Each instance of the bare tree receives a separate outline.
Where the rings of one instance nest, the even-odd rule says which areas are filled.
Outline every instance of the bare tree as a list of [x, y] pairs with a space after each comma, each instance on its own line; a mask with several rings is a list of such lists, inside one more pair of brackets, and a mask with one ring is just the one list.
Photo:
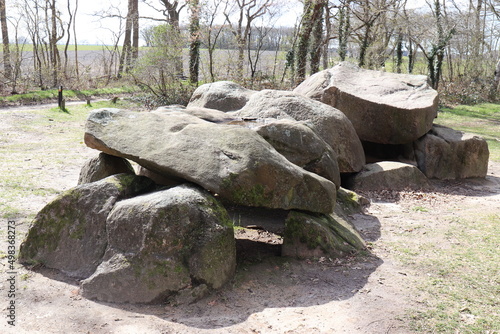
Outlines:
[[339, 5], [338, 14], [338, 30], [339, 48], [338, 53], [341, 61], [346, 61], [348, 40], [351, 33], [351, 0], [341, 1], [341, 4]]
[[12, 68], [11, 64], [10, 51], [9, 38], [7, 21], [6, 12], [6, 7], [5, 0], [0, 0], [0, 21], [2, 34], [3, 52], [4, 70], [5, 74], [4, 74], [6, 78], [10, 79], [12, 75]]
[[201, 8], [198, 0], [190, 0], [190, 9], [191, 13], [190, 28], [190, 46], [189, 69], [189, 74], [190, 82], [194, 84], [198, 84], [199, 74], [200, 48], [200, 14]]
[[453, 36], [455, 32], [454, 28], [445, 28], [444, 17], [440, 0], [435, 0], [431, 3], [427, 2], [432, 11], [435, 21], [435, 28], [436, 30], [434, 38], [430, 45], [430, 50], [420, 43], [417, 44], [427, 61], [428, 73], [431, 84], [434, 89], [438, 89], [440, 78], [441, 80], [442, 68], [446, 47]]
[[[173, 42], [177, 41], [181, 39], [180, 18], [180, 13], [188, 4], [190, 0], [180, 1], [162, 0], [158, 0], [160, 7], [155, 3], [151, 0], [143, 0], [144, 3], [150, 7], [161, 13], [164, 17], [163, 21], [167, 21], [165, 22], [172, 28], [165, 31], [168, 33], [164, 38], [169, 39]], [[184, 76], [182, 52], [180, 52], [175, 61], [175, 66], [178, 78]], [[143, 17], [145, 18], [154, 20], [158, 22], [158, 19], [150, 17]]]
[[500, 85], [500, 61], [499, 59], [496, 65], [496, 69], [494, 73], [495, 88], [496, 88], [497, 90]]
[[321, 56], [321, 51], [322, 47], [325, 42], [323, 37], [324, 13], [327, 5], [327, 1], [320, 1], [318, 9], [319, 13], [315, 16], [313, 24], [312, 35], [312, 40], [310, 54], [310, 73], [313, 74], [319, 71], [319, 67]]
[[298, 38], [297, 55], [297, 83], [301, 82], [305, 79], [307, 62], [307, 58], [310, 42], [310, 37], [316, 21], [321, 20], [321, 16], [325, 5], [325, 0], [304, 0], [304, 8], [301, 25]]
[[139, 20], [138, 4], [138, 0], [128, 0], [128, 11], [126, 19], [125, 28], [125, 33], [122, 52], [120, 58], [118, 73], [118, 76], [121, 77], [122, 73], [125, 72], [127, 73], [133, 68], [134, 64], [138, 57], [138, 52], [139, 30], [138, 26]]
[[205, 5], [204, 10], [202, 14], [202, 21], [205, 27], [204, 31], [204, 35], [203, 42], [207, 48], [208, 54], [208, 69], [211, 81], [214, 82], [216, 78], [214, 70], [214, 54], [217, 44], [219, 38], [223, 30], [224, 26], [215, 24], [218, 13], [221, 11], [220, 6], [224, 4], [223, 12], [228, 11], [229, 2], [224, 2], [216, 1], [209, 5]]
[[225, 0], [226, 3], [232, 3], [234, 6], [226, 6], [226, 9], [231, 9], [223, 12], [227, 22], [236, 40], [237, 48], [238, 52], [237, 63], [236, 79], [241, 82], [243, 80], [244, 68], [244, 54], [253, 22], [258, 18], [268, 14], [275, 3], [275, 0]]
[[[52, 77], [52, 86], [57, 87], [59, 83], [59, 74], [61, 71], [61, 61], [58, 47], [57, 45], [60, 40], [64, 37], [65, 33], [64, 29], [62, 28], [63, 24], [60, 14], [56, 6], [56, 0], [46, 0], [47, 5], [46, 10], [46, 23], [48, 27], [50, 20], [50, 28], [46, 29], [50, 31], [49, 42], [49, 53], [51, 65]], [[49, 12], [51, 14], [47, 14]]]

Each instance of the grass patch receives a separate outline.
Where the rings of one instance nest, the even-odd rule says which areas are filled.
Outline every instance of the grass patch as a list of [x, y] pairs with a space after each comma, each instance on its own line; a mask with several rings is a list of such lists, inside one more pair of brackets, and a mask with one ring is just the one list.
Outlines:
[[[129, 94], [140, 92], [140, 88], [136, 86], [125, 86], [121, 87], [109, 87], [96, 89], [82, 90], [63, 89], [63, 95], [66, 100], [84, 100], [88, 97], [96, 98], [97, 97], [114, 95]], [[57, 100], [58, 96], [58, 89], [51, 89], [47, 90], [39, 90], [25, 93], [6, 96], [0, 96], [0, 104], [29, 104], [44, 103], [44, 102]]]
[[439, 112], [438, 117], [434, 123], [458, 130], [479, 135], [483, 137], [488, 143], [490, 154], [490, 160], [500, 162], [500, 104], [486, 103], [473, 106], [468, 106], [462, 105], [452, 108], [442, 108]]
[[[123, 109], [136, 109], [137, 105], [125, 100], [118, 100], [115, 104], [110, 101], [94, 102], [91, 107], [84, 103], [67, 106], [66, 113], [57, 108], [34, 110], [22, 110], [18, 111], [6, 109], [0, 111], [0, 116], [4, 121], [6, 126], [0, 134], [0, 159], [2, 163], [0, 174], [0, 215], [1, 219], [19, 219], [26, 220], [32, 217], [32, 213], [26, 211], [24, 203], [42, 199], [41, 202], [45, 202], [59, 194], [62, 190], [54, 181], [60, 173], [64, 173], [70, 168], [78, 170], [83, 165], [82, 151], [86, 149], [83, 141], [85, 120], [92, 109], [111, 107]], [[73, 180], [76, 187], [77, 180]]]
[[[500, 250], [500, 215], [491, 215], [459, 221], [451, 219], [442, 230], [432, 232], [427, 243], [406, 243], [398, 249], [400, 259], [418, 272], [422, 274], [417, 282], [422, 305], [420, 309], [411, 311], [409, 315], [411, 329], [420, 333], [492, 333], [500, 328], [500, 272], [498, 264], [498, 258]], [[446, 241], [438, 244], [432, 241], [433, 234], [446, 235]]]

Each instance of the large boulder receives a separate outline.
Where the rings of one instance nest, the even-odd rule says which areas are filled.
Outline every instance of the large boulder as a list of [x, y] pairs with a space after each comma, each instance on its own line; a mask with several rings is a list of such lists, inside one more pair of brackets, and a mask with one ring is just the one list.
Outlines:
[[315, 132], [337, 153], [340, 172], [356, 172], [360, 170], [365, 163], [365, 157], [362, 145], [349, 119], [340, 111], [332, 107], [322, 103], [292, 92], [272, 90], [263, 90], [252, 95], [247, 103], [241, 110], [231, 113], [235, 116], [247, 118], [267, 118], [284, 119], [300, 121], [307, 121]]
[[414, 143], [415, 154], [419, 168], [428, 178], [445, 179], [455, 179], [479, 177], [483, 178], [487, 175], [489, 152], [487, 142], [482, 138], [475, 135], [466, 133], [442, 126], [434, 125], [431, 131]]
[[162, 106], [151, 112], [159, 113], [166, 112], [182, 112], [200, 118], [200, 119], [215, 123], [220, 123], [229, 122], [235, 119], [234, 118], [222, 111], [214, 109], [193, 106], [185, 107], [181, 105], [173, 105], [169, 106]]
[[81, 294], [86, 298], [109, 302], [151, 303], [162, 302], [179, 292], [183, 294], [195, 294], [194, 299], [201, 297], [211, 289], [219, 288], [233, 277], [236, 264], [236, 252], [233, 228], [226, 211], [210, 194], [193, 186], [183, 185], [177, 187], [140, 196], [118, 202], [110, 213], [107, 220], [107, 231], [108, 245], [103, 261], [92, 276], [81, 282]]
[[433, 121], [437, 114], [438, 93], [428, 85], [427, 76], [419, 75], [398, 74], [362, 69], [353, 64], [347, 62], [343, 62], [332, 68], [316, 73], [307, 79], [294, 89], [295, 92], [327, 104], [340, 110], [350, 119], [359, 137], [363, 141], [385, 144], [405, 144], [413, 142], [426, 133], [431, 129]]
[[289, 120], [273, 120], [258, 125], [252, 128], [267, 141], [281, 154], [296, 165], [321, 176], [333, 182], [340, 188], [340, 174], [337, 160], [337, 156], [333, 149], [308, 126], [306, 122], [301, 122]]
[[363, 170], [353, 176], [346, 182], [348, 187], [356, 191], [372, 191], [386, 189], [396, 190], [413, 189], [423, 189], [429, 187], [429, 182], [425, 175], [415, 166], [406, 163], [387, 161], [368, 164], [363, 168]]
[[345, 220], [340, 216], [333, 213], [329, 215], [308, 213], [295, 211], [291, 211], [286, 219], [283, 239], [282, 252], [282, 256], [290, 256], [300, 258], [308, 258], [326, 256], [334, 258], [344, 256], [361, 250], [366, 247], [365, 242], [355, 229]]
[[78, 184], [89, 183], [97, 181], [105, 178], [112, 175], [123, 173], [131, 174], [135, 174], [134, 170], [130, 162], [123, 158], [119, 157], [112, 156], [102, 152], [97, 156], [86, 161], [82, 167], [79, 177]]
[[198, 87], [194, 92], [188, 104], [188, 108], [193, 107], [200, 107], [214, 109], [226, 112], [229, 111], [233, 111], [241, 109], [247, 102], [249, 98], [255, 91], [250, 90], [230, 81], [219, 81], [217, 82], [204, 84]]
[[37, 215], [31, 225], [30, 229], [24, 242], [20, 245], [19, 259], [20, 263], [41, 263], [47, 267], [60, 270], [70, 276], [78, 278], [86, 278], [93, 273], [101, 261], [107, 245], [106, 230], [106, 220], [108, 215], [117, 201], [150, 191], [155, 187], [154, 183], [147, 178], [128, 174], [118, 174], [93, 183], [88, 183], [80, 185], [63, 193], [43, 208]]
[[89, 147], [132, 160], [154, 172], [187, 180], [199, 185], [227, 201], [237, 204], [272, 208], [295, 209], [326, 213], [332, 212], [335, 203], [336, 187], [331, 181], [309, 172], [293, 164], [280, 154], [255, 131], [239, 126], [209, 123], [193, 116], [178, 112], [166, 113], [145, 113], [122, 111], [115, 109], [94, 110], [89, 116], [86, 126], [85, 142]]

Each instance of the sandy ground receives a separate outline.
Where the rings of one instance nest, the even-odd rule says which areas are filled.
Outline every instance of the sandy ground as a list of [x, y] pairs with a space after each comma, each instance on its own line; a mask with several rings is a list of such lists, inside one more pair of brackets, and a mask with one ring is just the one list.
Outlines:
[[[488, 177], [482, 181], [477, 179], [448, 182], [433, 181], [435, 189], [427, 193], [387, 192], [365, 194], [372, 202], [364, 213], [353, 215], [352, 220], [369, 244], [370, 255], [339, 259], [325, 258], [303, 261], [279, 257], [279, 245], [271, 243], [241, 242], [237, 273], [234, 279], [222, 289], [191, 305], [137, 305], [100, 303], [84, 299], [79, 294], [78, 282], [72, 281], [51, 270], [40, 268], [34, 271], [15, 264], [15, 298], [8, 298], [10, 272], [7, 261], [7, 218], [2, 218], [0, 245], [4, 255], [1, 260], [0, 301], [1, 310], [0, 333], [281, 333], [411, 333], [408, 324], [408, 311], [420, 307], [419, 293], [415, 288], [415, 283], [423, 273], [415, 272], [400, 262], [391, 245], [404, 241], [408, 234], [415, 240], [426, 238], [426, 230], [439, 228], [444, 222], [440, 217], [453, 215], [466, 217], [481, 212], [500, 213], [500, 163], [490, 163]], [[41, 188], [51, 188], [61, 191], [76, 185], [80, 167], [86, 159], [97, 154], [82, 144], [74, 148], [64, 167], [47, 165], [39, 166], [35, 156], [47, 154], [47, 146], [40, 145], [28, 153], [25, 168], [40, 175], [34, 182]], [[22, 216], [35, 215], [54, 195], [14, 199], [8, 205], [20, 208], [21, 213], [16, 216], [17, 248], [29, 226], [29, 220]], [[2, 119], [0, 129], [4, 135], [15, 120], [10, 114], [0, 112]], [[15, 300], [15, 326], [8, 325], [9, 303]], [[265, 232], [251, 231], [262, 241], [276, 239]], [[21, 134], [15, 140], [33, 140], [44, 134]], [[429, 213], [411, 210], [418, 205], [430, 208]], [[0, 143], [10, 139], [0, 136]]]

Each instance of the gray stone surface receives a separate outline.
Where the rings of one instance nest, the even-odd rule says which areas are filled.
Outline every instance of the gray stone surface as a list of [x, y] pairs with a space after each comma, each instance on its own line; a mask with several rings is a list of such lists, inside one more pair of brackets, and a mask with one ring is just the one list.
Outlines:
[[438, 96], [437, 92], [428, 85], [426, 76], [418, 75], [399, 74], [362, 69], [351, 63], [344, 62], [332, 68], [314, 74], [299, 85], [293, 91], [339, 109], [350, 119], [359, 137], [363, 141], [385, 144], [405, 144], [413, 142], [426, 133], [431, 129], [433, 121], [437, 114]]
[[360, 170], [365, 163], [365, 158], [363, 149], [361, 143], [351, 122], [343, 113], [336, 109], [325, 104], [292, 92], [271, 90], [263, 90], [252, 95], [244, 108], [236, 112], [230, 113], [235, 116], [249, 118], [247, 117], [285, 119], [308, 122], [313, 130], [337, 153], [340, 172], [356, 172]]
[[315, 212], [329, 213], [333, 211], [335, 201], [336, 187], [334, 183], [294, 165], [280, 154], [256, 132], [239, 126], [214, 124], [183, 113], [145, 113], [103, 109], [93, 111], [87, 120], [85, 136], [85, 142], [89, 147], [132, 160], [154, 172], [187, 180], [197, 184], [226, 200], [241, 205], [288, 209], [297, 209]]
[[120, 157], [111, 156], [105, 153], [101, 152], [97, 157], [87, 160], [83, 166], [80, 173], [79, 177], [78, 184], [89, 183], [97, 181], [105, 178], [109, 176], [122, 173], [135, 174], [134, 170], [129, 161]]
[[167, 112], [181, 112], [200, 118], [200, 119], [215, 123], [220, 123], [229, 122], [235, 119], [224, 112], [219, 110], [207, 108], [192, 106], [186, 107], [179, 105], [173, 105], [167, 106], [160, 107], [152, 112], [158, 113]]
[[253, 129], [267, 141], [281, 154], [296, 165], [321, 176], [333, 182], [340, 188], [340, 174], [337, 160], [337, 156], [333, 149], [308, 126], [306, 122], [301, 122], [289, 120], [276, 120], [257, 125]]
[[128, 174], [118, 174], [93, 183], [86, 183], [64, 192], [41, 210], [34, 219], [25, 240], [20, 247], [19, 259], [20, 263], [40, 263], [47, 267], [60, 270], [70, 276], [78, 278], [85, 278], [91, 275], [100, 263], [105, 251], [107, 243], [106, 232], [106, 219], [114, 204], [119, 200], [149, 191], [154, 188], [154, 183], [146, 178]]
[[335, 258], [344, 256], [361, 250], [366, 247], [365, 242], [355, 229], [345, 220], [336, 214], [325, 215], [294, 211], [291, 211], [286, 220], [282, 248], [282, 255], [300, 258], [317, 258], [324, 256]]
[[233, 111], [241, 109], [247, 102], [249, 98], [255, 91], [250, 90], [230, 81], [219, 81], [217, 82], [204, 84], [198, 87], [194, 92], [188, 104], [188, 108], [193, 107], [201, 107], [215, 109], [226, 112], [229, 111]]
[[419, 169], [429, 178], [444, 179], [457, 179], [478, 177], [483, 178], [487, 175], [489, 155], [489, 151], [487, 143], [484, 139], [475, 135], [462, 132], [438, 125], [434, 125], [431, 131], [414, 143], [415, 153]]
[[226, 211], [210, 194], [194, 186], [183, 185], [176, 187], [140, 196], [118, 202], [110, 213], [107, 220], [107, 231], [108, 245], [103, 261], [92, 276], [81, 282], [81, 292], [84, 297], [108, 302], [149, 303], [160, 303], [180, 292], [177, 302], [191, 302], [201, 297], [211, 289], [218, 289], [233, 277], [236, 264], [236, 252], [233, 228]]
[[387, 189], [395, 190], [414, 189], [423, 189], [429, 187], [429, 182], [425, 175], [415, 166], [404, 163], [388, 161], [384, 161], [382, 162], [368, 164], [358, 173], [349, 179], [346, 186], [351, 189], [358, 191], [362, 190], [367, 191]]

